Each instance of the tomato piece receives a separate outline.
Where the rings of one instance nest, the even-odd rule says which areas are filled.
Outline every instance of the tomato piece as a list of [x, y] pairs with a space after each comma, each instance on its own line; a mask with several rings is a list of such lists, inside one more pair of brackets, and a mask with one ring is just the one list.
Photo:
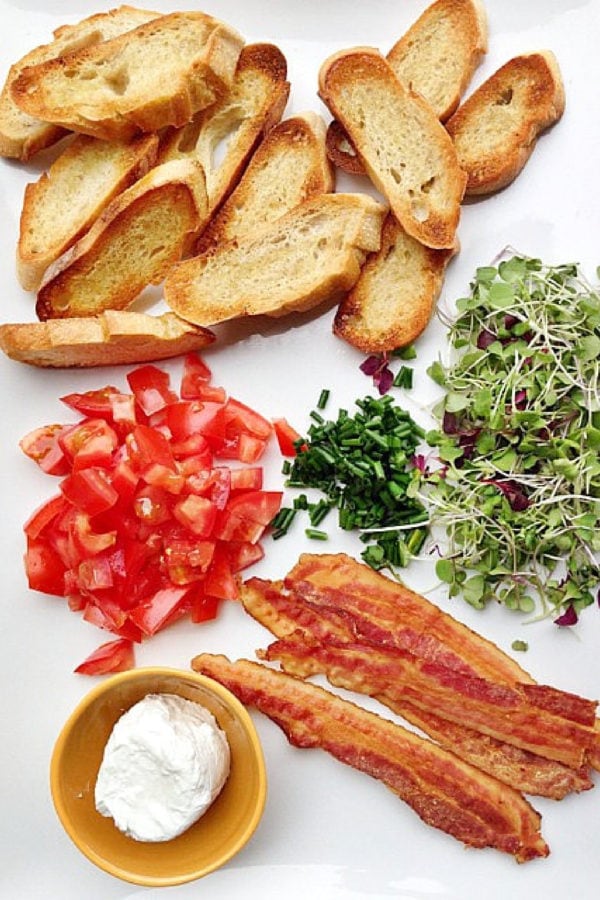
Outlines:
[[246, 492], [233, 496], [225, 509], [218, 518], [213, 531], [213, 536], [220, 540], [231, 541], [247, 541], [254, 544], [261, 537], [265, 529], [279, 510], [283, 496], [283, 492], [268, 491], [260, 491]]
[[127, 380], [137, 403], [145, 415], [149, 416], [163, 409], [169, 404], [178, 401], [177, 394], [171, 390], [169, 374], [153, 365], [149, 364], [136, 368], [127, 375]]
[[92, 466], [107, 467], [111, 465], [113, 454], [119, 444], [118, 436], [108, 423], [102, 419], [85, 419], [80, 423], [67, 427], [59, 436], [59, 442], [67, 457], [71, 460], [73, 471]]
[[191, 621], [195, 623], [199, 623], [215, 619], [218, 612], [220, 601], [216, 596], [208, 596], [199, 588], [194, 593], [190, 613]]
[[132, 427], [136, 424], [135, 409], [135, 399], [133, 395], [120, 392], [116, 387], [110, 385], [101, 389], [88, 391], [83, 393], [71, 393], [60, 398], [62, 402], [85, 417], [96, 418], [102, 418], [112, 424], [128, 425]]
[[107, 630], [119, 636], [139, 643], [142, 638], [142, 632], [128, 617], [128, 613], [121, 609], [119, 605], [104, 598], [100, 604], [96, 601], [87, 603], [83, 611], [83, 620], [101, 629]]
[[151, 485], [147, 485], [137, 493], [133, 502], [133, 510], [137, 518], [141, 521], [151, 525], [157, 525], [168, 521], [172, 518], [169, 494], [162, 487]]
[[189, 588], [185, 586], [170, 586], [159, 590], [144, 600], [129, 613], [129, 618], [145, 635], [150, 636], [159, 631], [178, 608], [185, 598]]
[[105, 556], [98, 555], [92, 558], [83, 560], [79, 565], [77, 573], [77, 583], [80, 590], [93, 593], [97, 590], [105, 590], [113, 587], [114, 584], [113, 573], [110, 562]]
[[273, 420], [275, 434], [281, 454], [286, 457], [294, 457], [297, 453], [296, 444], [303, 438], [288, 422], [284, 417]]
[[273, 426], [268, 420], [257, 412], [241, 402], [235, 399], [230, 397], [225, 404], [224, 411], [226, 425], [228, 434], [233, 435], [237, 433], [246, 433], [262, 440], [267, 441], [271, 436], [273, 432]]
[[260, 490], [263, 485], [263, 469], [260, 467], [244, 466], [239, 468], [234, 468], [230, 470], [230, 480], [231, 492], [240, 491], [253, 491]]
[[26, 522], [24, 526], [24, 531], [27, 537], [34, 539], [39, 537], [56, 519], [64, 514], [68, 508], [67, 502], [61, 494], [46, 502], [35, 511]]
[[126, 436], [126, 443], [133, 466], [142, 474], [149, 467], [155, 464], [159, 464], [176, 472], [175, 462], [168, 439], [159, 431], [147, 425], [138, 425]]
[[45, 540], [28, 538], [25, 559], [25, 569], [29, 587], [33, 590], [57, 596], [64, 596], [65, 591], [64, 578], [66, 567], [57, 552]]
[[71, 469], [70, 463], [66, 456], [60, 441], [61, 435], [67, 430], [68, 426], [57, 424], [53, 424], [34, 429], [22, 438], [19, 442], [20, 449], [45, 472], [52, 475], [66, 475]]
[[261, 560], [265, 554], [264, 549], [260, 543], [252, 543], [245, 541], [230, 541], [227, 545], [227, 552], [231, 570], [234, 574], [243, 570]]
[[197, 494], [189, 494], [174, 505], [173, 514], [177, 520], [199, 538], [209, 538], [216, 520], [217, 508], [212, 501]]
[[132, 500], [139, 483], [139, 477], [127, 459], [123, 459], [118, 461], [110, 471], [110, 482], [117, 493], [121, 504], [128, 503]]
[[134, 647], [131, 640], [123, 639], [119, 639], [102, 644], [97, 648], [81, 663], [73, 671], [78, 674], [93, 675], [100, 675], [120, 672], [133, 668], [135, 664]]
[[176, 440], [172, 439], [170, 442], [171, 452], [176, 460], [183, 462], [189, 457], [200, 458], [205, 458], [205, 467], [210, 467], [212, 463], [212, 453], [208, 443], [204, 436], [198, 432], [194, 432], [182, 440]]
[[102, 533], [98, 533], [93, 530], [89, 516], [85, 513], [77, 512], [70, 523], [69, 530], [69, 537], [73, 553], [80, 560], [89, 558], [113, 546], [117, 539], [117, 532], [113, 531]]
[[215, 548], [215, 542], [208, 540], [194, 540], [180, 536], [175, 536], [165, 540], [164, 555], [170, 580], [177, 585], [189, 584], [203, 579], [212, 559]]
[[212, 372], [201, 357], [196, 353], [189, 353], [184, 357], [183, 364], [183, 372], [181, 378], [181, 386], [178, 391], [184, 400], [192, 400], [198, 397], [197, 390], [212, 381]]
[[211, 563], [207, 572], [204, 584], [204, 591], [206, 595], [216, 597], [223, 600], [236, 600], [239, 596], [239, 589], [237, 581], [232, 572], [226, 548], [221, 544], [217, 544]]
[[119, 498], [119, 494], [110, 481], [105, 469], [97, 467], [90, 467], [73, 472], [60, 483], [60, 489], [64, 497], [74, 506], [91, 516], [104, 512], [114, 506]]

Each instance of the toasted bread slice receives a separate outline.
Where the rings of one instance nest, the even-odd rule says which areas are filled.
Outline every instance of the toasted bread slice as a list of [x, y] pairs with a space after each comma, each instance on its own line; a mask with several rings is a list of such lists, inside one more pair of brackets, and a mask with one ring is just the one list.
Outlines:
[[47, 267], [85, 233], [110, 201], [141, 177], [155, 164], [158, 150], [158, 135], [145, 135], [130, 142], [107, 142], [79, 134], [38, 180], [26, 186], [20, 221], [20, 231], [17, 249], [17, 272], [20, 283], [27, 290], [37, 290]]
[[319, 73], [319, 95], [347, 131], [372, 181], [385, 197], [397, 218], [409, 234], [427, 246], [435, 248], [448, 248], [454, 245], [466, 178], [459, 167], [453, 142], [425, 100], [410, 92], [396, 77], [389, 64], [377, 50], [365, 46], [333, 54], [322, 66]]
[[[437, 0], [425, 10], [408, 30], [393, 46], [386, 57], [396, 75], [410, 90], [420, 94], [430, 105], [440, 121], [445, 122], [456, 109], [478, 65], [487, 51], [488, 41], [487, 17], [480, 0]], [[364, 174], [363, 166], [341, 125], [334, 120], [330, 126], [327, 138], [330, 157], [337, 166], [352, 174]]]
[[396, 42], [387, 55], [387, 59], [398, 78], [412, 90], [420, 94], [430, 105], [441, 122], [445, 122], [456, 109], [488, 47], [488, 30], [485, 10], [480, 0], [438, 0], [426, 9], [406, 33]]
[[26, 113], [70, 129], [108, 140], [129, 140], [139, 131], [153, 132], [169, 125], [182, 126], [199, 110], [211, 105], [229, 90], [243, 43], [241, 36], [227, 25], [199, 11], [164, 15], [108, 41], [23, 69], [12, 85], [12, 98]]
[[382, 353], [411, 344], [426, 328], [431, 318], [442, 287], [446, 266], [454, 253], [454, 249], [432, 249], [426, 247], [407, 234], [390, 212], [383, 225], [380, 249], [368, 256], [357, 283], [339, 305], [333, 324], [334, 333], [365, 353]]
[[95, 315], [109, 309], [126, 309], [145, 287], [161, 282], [170, 266], [181, 258], [189, 234], [194, 232], [207, 215], [207, 203], [202, 170], [198, 164], [187, 159], [164, 164], [155, 168], [120, 195], [108, 206], [86, 235], [50, 266], [45, 275], [37, 297], [36, 311], [40, 319], [74, 317]]
[[378, 248], [385, 207], [367, 194], [321, 194], [308, 200], [257, 233], [225, 244], [213, 253], [188, 259], [173, 267], [166, 278], [164, 287], [167, 304], [181, 317], [197, 324], [208, 325], [243, 316], [260, 315], [280, 316], [295, 311], [304, 311], [326, 301], [338, 300], [356, 282], [367, 252]]
[[198, 350], [211, 344], [216, 337], [209, 330], [192, 325], [169, 312], [159, 316], [129, 311], [108, 310], [96, 316], [51, 320], [44, 322], [0, 325], [0, 349], [13, 360], [40, 367], [61, 368], [107, 366], [155, 361]]
[[56, 143], [66, 132], [61, 126], [42, 121], [29, 115], [19, 108], [12, 97], [12, 85], [26, 67], [38, 64], [121, 35], [157, 17], [160, 14], [124, 5], [113, 10], [88, 17], [73, 25], [62, 26], [54, 31], [54, 41], [35, 48], [11, 66], [0, 96], [0, 156], [16, 158], [26, 162], [39, 151]]
[[334, 190], [333, 170], [327, 156], [325, 145], [326, 127], [323, 118], [312, 112], [307, 112], [285, 120], [277, 125], [269, 132], [252, 157], [238, 185], [203, 231], [196, 247], [196, 253], [203, 254], [226, 242], [255, 231], [274, 221], [310, 197]]
[[263, 136], [281, 119], [289, 96], [290, 86], [287, 80], [287, 61], [279, 48], [271, 44], [252, 44], [244, 47], [239, 58], [231, 90], [221, 101], [199, 114], [186, 126], [167, 135], [161, 145], [160, 161], [176, 158], [189, 158], [199, 161], [205, 172], [210, 211], [214, 211], [236, 185], [249, 159]]
[[460, 164], [468, 177], [466, 191], [467, 195], [487, 194], [505, 187], [517, 177], [533, 151], [539, 134], [561, 118], [565, 107], [565, 95], [561, 74], [555, 57], [549, 50], [515, 57], [499, 69], [470, 96], [447, 123], [447, 129], [455, 144]]

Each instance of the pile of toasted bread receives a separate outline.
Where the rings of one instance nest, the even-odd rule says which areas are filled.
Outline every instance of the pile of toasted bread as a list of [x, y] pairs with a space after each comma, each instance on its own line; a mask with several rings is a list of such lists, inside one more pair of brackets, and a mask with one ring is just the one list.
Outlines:
[[[273, 43], [247, 44], [235, 29], [201, 12], [155, 13], [124, 6], [57, 29], [51, 42], [31, 51], [11, 67], [0, 98], [0, 154], [26, 162], [43, 149], [58, 145], [49, 169], [25, 189], [17, 247], [17, 276], [24, 289], [35, 292], [38, 322], [0, 326], [0, 347], [14, 359], [40, 366], [92, 366], [162, 359], [215, 341], [214, 326], [228, 319], [263, 314], [278, 316], [328, 303], [337, 303], [333, 332], [364, 352], [385, 352], [410, 343], [426, 328], [440, 293], [446, 267], [458, 246], [457, 231], [463, 197], [493, 192], [513, 181], [531, 154], [538, 134], [559, 119], [565, 106], [562, 82], [554, 56], [547, 51], [512, 58], [461, 105], [462, 97], [487, 48], [486, 16], [478, 0], [436, 0], [384, 56], [377, 48], [353, 47], [323, 61], [315, 90], [333, 115], [329, 125], [313, 111], [284, 119], [290, 90], [285, 56]], [[335, 168], [368, 175], [381, 200], [362, 191], [335, 193]], [[157, 316], [131, 309], [147, 287], [162, 284], [169, 312]]]

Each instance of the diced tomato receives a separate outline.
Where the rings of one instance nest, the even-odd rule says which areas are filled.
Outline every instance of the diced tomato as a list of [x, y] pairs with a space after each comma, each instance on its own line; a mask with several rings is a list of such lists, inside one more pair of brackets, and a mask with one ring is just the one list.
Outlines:
[[217, 513], [217, 508], [212, 501], [197, 494], [190, 494], [174, 504], [173, 515], [177, 520], [199, 538], [207, 538], [211, 536]]
[[261, 467], [244, 466], [240, 468], [234, 468], [230, 470], [230, 474], [231, 492], [240, 491], [253, 491], [260, 490], [263, 485], [263, 471]]
[[180, 390], [181, 399], [190, 399], [209, 400], [225, 404], [226, 398], [225, 388], [215, 386], [210, 383], [212, 379], [212, 372], [202, 359], [196, 354], [188, 354], [185, 358]]
[[113, 572], [109, 559], [104, 556], [98, 555], [92, 558], [82, 560], [78, 568], [77, 584], [81, 591], [94, 592], [97, 590], [105, 590], [112, 587], [114, 583]]
[[112, 485], [105, 469], [96, 467], [88, 467], [88, 468], [72, 472], [61, 482], [60, 487], [63, 496], [75, 507], [91, 516], [106, 511], [116, 504], [119, 498], [116, 488]]
[[207, 596], [200, 587], [194, 593], [192, 601], [191, 611], [190, 615], [192, 622], [197, 623], [208, 621], [216, 617], [220, 603], [219, 599], [214, 596]]
[[241, 402], [231, 397], [226, 402], [224, 410], [226, 425], [229, 434], [242, 433], [246, 433], [265, 441], [269, 439], [273, 432], [273, 426], [267, 419]]
[[194, 432], [187, 437], [180, 441], [175, 440], [171, 440], [170, 444], [173, 455], [176, 460], [183, 462], [189, 457], [200, 458], [204, 459], [204, 467], [209, 468], [212, 463], [212, 453], [209, 445], [205, 437], [198, 432]]
[[197, 390], [207, 384], [212, 380], [212, 372], [208, 366], [197, 353], [188, 353], [184, 359], [183, 370], [180, 389], [180, 394], [183, 399], [193, 399], [198, 397]]
[[71, 521], [69, 529], [69, 537], [74, 553], [81, 559], [87, 559], [111, 547], [116, 543], [117, 531], [98, 533], [93, 530], [89, 516], [84, 513], [77, 513]]
[[127, 375], [127, 380], [138, 405], [145, 415], [149, 416], [178, 400], [177, 394], [170, 389], [170, 377], [166, 372], [153, 365], [149, 364], [136, 368]]
[[[169, 375], [152, 365], [138, 367], [127, 376], [132, 393], [122, 393], [111, 385], [99, 390], [64, 395], [64, 403], [83, 417], [75, 424], [46, 426], [27, 435], [21, 442], [22, 450], [47, 472], [62, 475], [61, 492], [34, 512], [25, 525], [27, 541], [25, 564], [30, 588], [66, 597], [69, 608], [126, 642], [139, 641], [187, 614], [196, 622], [215, 618], [221, 601], [238, 597], [238, 573], [265, 555], [259, 540], [280, 506], [282, 493], [262, 490], [262, 469], [253, 463], [263, 454], [274, 429], [269, 421], [241, 402], [227, 398], [223, 389], [212, 386], [210, 369], [194, 353], [185, 359], [180, 397], [171, 389]], [[97, 655], [82, 664], [83, 669], [120, 664], [100, 647]], [[233, 468], [226, 464], [214, 465], [217, 455], [245, 464]], [[121, 641], [106, 646], [125, 646]]]
[[218, 518], [213, 533], [216, 538], [227, 541], [246, 541], [254, 544], [262, 535], [265, 529], [279, 510], [283, 496], [282, 492], [254, 491], [233, 496], [225, 509]]
[[65, 454], [60, 441], [61, 436], [69, 427], [64, 425], [53, 424], [34, 429], [22, 438], [19, 443], [21, 450], [41, 468], [45, 473], [59, 476], [67, 474], [70, 470], [70, 463]]
[[108, 386], [102, 389], [89, 391], [82, 393], [71, 393], [60, 398], [63, 403], [84, 416], [92, 418], [103, 418], [112, 424], [116, 424], [133, 426], [136, 422], [135, 415], [135, 399], [133, 395], [121, 393], [116, 387]]
[[237, 581], [232, 572], [226, 547], [219, 542], [216, 548], [204, 582], [204, 590], [206, 595], [215, 597], [225, 600], [236, 600], [239, 596], [239, 590]]
[[143, 601], [129, 613], [129, 618], [145, 635], [150, 636], [156, 633], [172, 615], [183, 601], [189, 589], [187, 586], [173, 586], [159, 590], [153, 595]]
[[89, 675], [101, 675], [120, 672], [133, 668], [135, 664], [134, 646], [131, 640], [119, 639], [102, 644], [95, 650], [80, 664], [74, 669], [75, 673]]
[[146, 470], [153, 465], [159, 464], [176, 473], [175, 461], [167, 438], [160, 432], [146, 425], [138, 425], [126, 436], [126, 443], [133, 467], [143, 475]]
[[253, 543], [242, 541], [230, 541], [227, 545], [227, 552], [231, 570], [234, 574], [243, 570], [261, 560], [265, 555], [263, 546], [259, 542]]
[[24, 525], [25, 534], [30, 538], [34, 539], [39, 537], [56, 519], [64, 514], [68, 508], [68, 503], [62, 495], [58, 495], [45, 503], [34, 512]]
[[59, 442], [66, 456], [70, 459], [73, 470], [77, 470], [93, 466], [109, 467], [112, 461], [113, 454], [119, 444], [119, 440], [115, 431], [102, 419], [86, 419], [79, 423], [69, 427], [59, 435]]
[[28, 539], [25, 557], [25, 568], [29, 587], [33, 590], [57, 596], [64, 596], [64, 577], [66, 568], [58, 554], [47, 542], [37, 539]]
[[111, 484], [118, 494], [120, 501], [126, 503], [132, 500], [139, 483], [139, 477], [131, 465], [125, 458], [117, 462], [109, 472]]
[[301, 436], [288, 422], [284, 417], [273, 420], [273, 424], [276, 437], [281, 454], [286, 457], [295, 457], [297, 452], [296, 445], [301, 439]]
[[138, 519], [148, 524], [155, 525], [170, 521], [172, 515], [171, 510], [171, 502], [168, 493], [162, 487], [148, 485], [137, 492], [133, 504], [133, 510]]
[[213, 557], [215, 546], [215, 542], [211, 540], [191, 540], [183, 536], [174, 536], [166, 539], [164, 546], [164, 555], [170, 580], [177, 585], [191, 584], [204, 578]]

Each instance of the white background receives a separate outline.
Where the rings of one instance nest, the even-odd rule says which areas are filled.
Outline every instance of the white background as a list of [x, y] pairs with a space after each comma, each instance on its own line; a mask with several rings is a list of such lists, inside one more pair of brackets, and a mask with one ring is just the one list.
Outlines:
[[[94, 681], [73, 674], [73, 668], [107, 636], [68, 611], [63, 601], [28, 592], [22, 568], [23, 521], [56, 487], [18, 451], [18, 438], [36, 426], [70, 418], [59, 396], [111, 383], [125, 387], [125, 369], [80, 372], [35, 370], [1, 358], [0, 367], [3, 391], [1, 441], [2, 517], [0, 625], [1, 728], [0, 897], [24, 900], [132, 900], [136, 898], [270, 898], [448, 900], [596, 897], [600, 879], [598, 788], [560, 803], [536, 801], [552, 856], [520, 866], [497, 852], [466, 850], [452, 839], [427, 827], [383, 786], [318, 752], [291, 749], [275, 725], [256, 715], [267, 763], [270, 792], [264, 817], [251, 843], [225, 868], [192, 885], [160, 890], [138, 888], [104, 875], [78, 853], [60, 827], [49, 794], [48, 767], [54, 741], [66, 717]], [[542, 138], [521, 177], [499, 195], [464, 206], [459, 233], [463, 250], [450, 266], [441, 303], [448, 304], [465, 292], [476, 265], [489, 263], [507, 244], [552, 263], [577, 261], [592, 280], [600, 257], [598, 234], [600, 121], [598, 115], [600, 4], [597, 0], [488, 0], [490, 52], [474, 77], [473, 88], [513, 55], [548, 47], [556, 52], [565, 80], [567, 110], [561, 122]], [[358, 367], [363, 357], [331, 334], [332, 309], [323, 310], [270, 323], [263, 320], [219, 329], [219, 342], [205, 355], [218, 384], [270, 417], [285, 416], [302, 432], [323, 386], [331, 389], [330, 414], [373, 391]], [[201, 8], [228, 21], [250, 39], [275, 41], [287, 56], [292, 89], [287, 114], [309, 108], [326, 113], [316, 94], [318, 65], [334, 50], [358, 44], [373, 44], [385, 53], [424, 8], [426, 2], [391, 2], [214, 0]], [[538, 680], [593, 697], [599, 697], [600, 611], [589, 608], [576, 629], [560, 631], [549, 622], [529, 626], [499, 607], [476, 613], [436, 588], [430, 565], [418, 564], [407, 571], [405, 580], [508, 651], [515, 637], [529, 641], [530, 650], [518, 659]], [[201, 627], [182, 622], [138, 649], [137, 663], [188, 667], [191, 656], [204, 650], [249, 657], [269, 636], [230, 603], [215, 622]], [[13, 258], [24, 184], [39, 174], [41, 162], [24, 165], [0, 160], [0, 321], [34, 321], [34, 300], [17, 285]], [[53, 2], [0, 0], [0, 78], [12, 62], [35, 45], [50, 40], [52, 28], [111, 6], [92, 2]], [[268, 577], [282, 577], [303, 550], [361, 552], [358, 540], [333, 532], [327, 545], [309, 544], [299, 526], [283, 541], [267, 543], [267, 557], [253, 572]], [[434, 392], [423, 370], [445, 348], [443, 327], [434, 320], [418, 344], [416, 387], [411, 395], [397, 391], [397, 399], [425, 424]], [[280, 459], [273, 448], [267, 459], [267, 487], [281, 487]], [[168, 11], [187, 6], [157, 1], [152, 8]], [[339, 187], [365, 189], [365, 183], [340, 180]], [[175, 361], [167, 365], [176, 382], [181, 368]]]

